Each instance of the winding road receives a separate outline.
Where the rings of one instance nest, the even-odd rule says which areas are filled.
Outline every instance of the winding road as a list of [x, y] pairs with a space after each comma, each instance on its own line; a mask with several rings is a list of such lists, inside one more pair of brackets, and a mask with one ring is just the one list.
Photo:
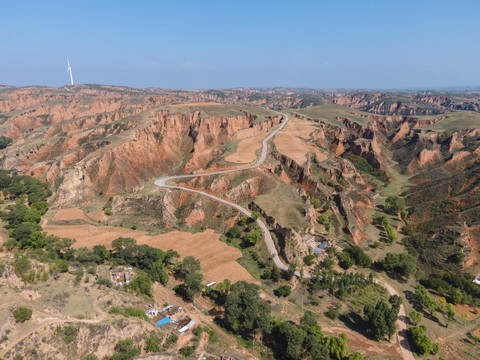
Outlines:
[[[279, 127], [267, 136], [262, 143], [262, 152], [260, 158], [254, 165], [246, 167], [207, 173], [197, 174], [178, 175], [163, 177], [155, 180], [154, 185], [163, 188], [173, 189], [191, 192], [204, 196], [232, 207], [251, 218], [251, 212], [239, 205], [202, 191], [167, 184], [168, 181], [173, 180], [224, 174], [235, 172], [248, 170], [257, 168], [265, 162], [268, 150], [268, 143], [278, 132], [282, 130], [290, 119], [285, 113], [275, 112], [284, 117]], [[411, 350], [407, 337], [406, 317], [404, 304], [400, 308], [399, 317], [397, 323], [397, 336], [400, 346], [402, 354], [404, 360], [416, 360]], [[257, 223], [263, 231], [266, 243], [270, 253], [276, 266], [282, 270], [288, 270], [288, 266], [280, 259], [272, 237], [269, 230], [266, 225], [261, 219], [256, 219]], [[389, 284], [383, 280], [377, 280], [376, 282], [386, 287], [390, 295], [399, 295], [397, 291]], [[313, 276], [305, 273], [303, 278], [310, 278]], [[298, 277], [302, 277], [298, 271], [294, 273]]]
[[[276, 112], [284, 118], [279, 127], [269, 134], [262, 142], [262, 152], [260, 158], [254, 165], [245, 167], [208, 173], [198, 174], [193, 174], [169, 176], [160, 178], [155, 181], [154, 185], [163, 188], [174, 189], [196, 193], [235, 208], [242, 213], [251, 218], [251, 212], [237, 204], [223, 199], [205, 192], [182, 187], [173, 185], [167, 185], [167, 182], [171, 180], [199, 177], [224, 174], [235, 172], [248, 170], [257, 168], [265, 162], [268, 150], [268, 142], [281, 130], [282, 130], [289, 120], [288, 115]], [[288, 266], [282, 262], [278, 255], [273, 239], [265, 223], [261, 219], [257, 219], [256, 222], [262, 230], [265, 236], [265, 240], [269, 250], [272, 255], [275, 265], [282, 270], [287, 270]], [[296, 276], [300, 276], [300, 273], [296, 272]]]

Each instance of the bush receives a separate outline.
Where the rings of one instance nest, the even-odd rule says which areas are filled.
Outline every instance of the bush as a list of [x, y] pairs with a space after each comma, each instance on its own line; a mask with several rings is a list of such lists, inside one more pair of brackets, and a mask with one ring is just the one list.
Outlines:
[[178, 341], [178, 335], [176, 334], [171, 334], [166, 340], [164, 345], [166, 349], [167, 348]]
[[430, 338], [425, 334], [426, 328], [423, 324], [420, 326], [413, 326], [408, 329], [408, 334], [414, 345], [415, 351], [421, 355], [429, 354], [432, 349], [433, 344]]
[[339, 316], [339, 311], [335, 308], [330, 308], [325, 314], [327, 317], [333, 320], [337, 320]]
[[131, 360], [139, 355], [140, 355], [141, 351], [139, 347], [137, 347], [133, 346], [133, 341], [130, 339], [124, 339], [126, 340], [121, 340], [116, 344], [114, 349], [115, 353], [111, 356], [111, 360]]
[[96, 284], [98, 284], [100, 286], [112, 287], [112, 283], [111, 283], [110, 279], [109, 279], [105, 277], [99, 277], [96, 282]]
[[128, 307], [124, 309], [114, 306], [109, 311], [110, 314], [118, 314], [122, 315], [126, 317], [137, 317], [142, 319], [148, 321], [149, 319], [145, 312], [143, 310], [136, 308], [132, 307]]
[[18, 307], [13, 311], [13, 315], [16, 323], [22, 323], [26, 321], [31, 319], [32, 313], [33, 312], [32, 309], [24, 307]]
[[371, 264], [372, 266], [372, 261], [370, 257], [358, 246], [352, 246], [354, 247], [344, 249], [342, 252], [349, 256], [354, 262], [357, 266], [365, 268], [370, 268]]
[[242, 236], [242, 232], [237, 227], [233, 226], [234, 227], [229, 228], [226, 234], [227, 237], [230, 238], [240, 238]]
[[401, 211], [404, 210], [405, 205], [405, 201], [404, 199], [399, 197], [400, 196], [390, 196], [386, 198], [385, 203], [385, 209], [388, 213], [393, 214], [397, 214]]
[[281, 297], [286, 297], [290, 295], [291, 293], [291, 287], [288, 285], [283, 285], [278, 288], [278, 295]]
[[351, 354], [348, 358], [348, 360], [364, 360], [364, 359], [361, 353], [357, 352], [355, 352]]
[[152, 281], [150, 277], [146, 274], [141, 272], [132, 280], [131, 280], [130, 284], [124, 286], [128, 289], [138, 294], [139, 295], [145, 295], [149, 297], [153, 297], [152, 290]]
[[185, 346], [180, 349], [179, 352], [183, 357], [187, 357], [192, 355], [194, 353], [194, 349], [193, 346]]
[[72, 325], [68, 325], [63, 328], [63, 340], [68, 343], [69, 343], [73, 342], [76, 338], [78, 332], [78, 328]]
[[98, 357], [97, 356], [93, 354], [90, 354], [86, 356], [83, 360], [98, 360]]
[[321, 201], [320, 199], [315, 198], [311, 198], [310, 201], [314, 208], [318, 208], [320, 207], [322, 202]]
[[145, 351], [148, 353], [153, 353], [160, 352], [161, 350], [161, 348], [162, 338], [154, 335], [150, 337], [146, 340], [146, 342]]
[[105, 207], [104, 212], [107, 216], [111, 216], [113, 213], [111, 208], [106, 208]]
[[313, 265], [315, 261], [315, 255], [311, 254], [310, 254], [306, 256], [305, 256], [303, 260], [306, 265], [309, 266]]

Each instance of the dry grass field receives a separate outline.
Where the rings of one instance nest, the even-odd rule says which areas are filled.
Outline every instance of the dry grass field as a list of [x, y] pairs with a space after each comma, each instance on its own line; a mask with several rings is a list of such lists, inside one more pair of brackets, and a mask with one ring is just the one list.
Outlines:
[[229, 246], [219, 240], [219, 235], [210, 230], [193, 234], [189, 232], [176, 231], [150, 237], [145, 231], [133, 230], [120, 227], [84, 225], [46, 225], [44, 230], [57, 236], [76, 239], [75, 248], [86, 247], [90, 248], [96, 245], [104, 245], [109, 248], [112, 241], [119, 237], [130, 237], [135, 239], [138, 244], [146, 244], [164, 250], [172, 249], [177, 251], [181, 257], [192, 256], [200, 260], [202, 270], [206, 280], [220, 282], [227, 278], [233, 282], [244, 280], [251, 282], [257, 282], [236, 260], [242, 257], [240, 250]]
[[326, 155], [317, 147], [307, 142], [310, 136], [317, 128], [309, 121], [292, 118], [285, 127], [284, 130], [277, 134], [274, 140], [274, 144], [279, 152], [295, 160], [299, 164], [304, 164], [307, 160], [307, 156], [308, 152], [316, 154], [318, 160], [322, 161], [327, 159]]

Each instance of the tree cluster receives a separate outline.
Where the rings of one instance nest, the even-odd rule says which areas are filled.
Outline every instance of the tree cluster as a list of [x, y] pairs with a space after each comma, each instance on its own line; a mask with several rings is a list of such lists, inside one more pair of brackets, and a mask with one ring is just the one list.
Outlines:
[[373, 284], [373, 273], [368, 276], [358, 273], [341, 273], [334, 271], [316, 272], [314, 277], [309, 280], [308, 286], [311, 293], [314, 293], [320, 290], [328, 290], [333, 295], [341, 299], [343, 299], [359, 290], [365, 286]]
[[404, 210], [405, 206], [405, 200], [402, 198], [398, 196], [390, 196], [386, 198], [384, 208], [387, 213], [394, 215], [396, 215], [403, 210]]
[[415, 273], [417, 266], [417, 261], [415, 257], [407, 253], [397, 254], [391, 253], [387, 253], [384, 259], [380, 261], [376, 262], [376, 264], [379, 268], [391, 273], [400, 275], [406, 278], [408, 278]]
[[174, 287], [175, 292], [181, 296], [188, 301], [193, 301], [196, 296], [202, 291], [203, 287], [202, 282], [204, 278], [200, 270], [200, 261], [192, 256], [186, 256], [184, 260], [176, 265], [177, 269], [176, 274], [182, 278], [185, 282]]
[[438, 310], [438, 305], [434, 298], [431, 297], [428, 293], [424, 286], [420, 285], [419, 285], [415, 287], [415, 295], [418, 302], [432, 315]]
[[391, 244], [395, 241], [397, 240], [397, 236], [393, 228], [390, 223], [389, 219], [387, 215], [383, 214], [383, 215], [378, 217], [375, 219], [375, 223], [383, 225], [387, 235], [387, 240], [389, 244]]
[[360, 267], [368, 268], [372, 265], [372, 261], [370, 257], [358, 246], [352, 246], [354, 247], [345, 248], [338, 256], [339, 260], [339, 264], [342, 268], [347, 269], [351, 267], [354, 264]]
[[479, 304], [480, 298], [480, 288], [477, 284], [473, 283], [473, 276], [466, 274], [457, 274], [444, 271], [442, 271], [432, 274], [428, 277], [420, 280], [421, 285], [436, 291], [443, 296], [449, 299], [454, 304], [463, 304], [465, 303], [474, 305]]
[[440, 347], [438, 343], [433, 343], [429, 337], [425, 333], [427, 328], [423, 325], [419, 326], [415, 326], [409, 327], [408, 332], [409, 337], [414, 346], [414, 351], [421, 355], [426, 355], [430, 353], [434, 355], [438, 354], [440, 351]]
[[378, 341], [383, 340], [386, 338], [390, 341], [391, 337], [396, 331], [396, 324], [400, 307], [402, 301], [400, 297], [396, 295], [394, 295], [389, 298], [388, 303], [383, 300], [378, 301], [376, 305], [367, 304], [364, 308], [364, 316], [365, 328], [368, 335]]

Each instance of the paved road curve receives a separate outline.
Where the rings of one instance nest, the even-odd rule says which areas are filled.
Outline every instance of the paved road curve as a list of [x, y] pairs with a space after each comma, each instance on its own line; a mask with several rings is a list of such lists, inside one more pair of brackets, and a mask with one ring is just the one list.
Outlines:
[[[171, 180], [199, 177], [223, 174], [247, 170], [256, 168], [263, 164], [266, 158], [268, 150], [268, 141], [272, 139], [280, 130], [282, 130], [289, 120], [289, 118], [286, 114], [278, 113], [283, 116], [284, 119], [278, 128], [268, 135], [262, 142], [262, 152], [260, 158], [254, 165], [245, 167], [208, 173], [198, 174], [177, 175], [159, 178], [153, 183], [158, 187], [181, 190], [199, 194], [207, 197], [235, 208], [250, 218], [251, 212], [237, 204], [220, 198], [202, 191], [195, 190], [178, 186], [171, 185], [167, 185], [167, 182]], [[283, 270], [287, 270], [288, 268], [280, 259], [270, 232], [265, 224], [262, 220], [258, 219], [256, 221], [262, 230], [265, 236], [265, 240], [270, 253], [272, 254], [273, 260], [276, 266]], [[300, 275], [297, 271], [296, 276]]]
[[[158, 187], [181, 190], [199, 194], [206, 197], [233, 207], [250, 218], [251, 212], [237, 204], [231, 202], [205, 192], [172, 185], [167, 185], [167, 182], [171, 180], [216, 175], [229, 173], [257, 168], [264, 163], [268, 150], [268, 141], [272, 139], [278, 132], [284, 128], [289, 119], [287, 115], [282, 113], [278, 113], [285, 118], [278, 128], [267, 136], [262, 143], [262, 152], [260, 158], [254, 165], [246, 167], [208, 173], [180, 175], [164, 177], [158, 179], [153, 183]], [[400, 308], [399, 317], [397, 324], [398, 331], [397, 335], [404, 360], [415, 360], [407, 339], [406, 320], [406, 315], [403, 303]], [[282, 270], [286, 270], [289, 268], [280, 259], [270, 232], [265, 224], [261, 219], [256, 219], [257, 223], [263, 231], [265, 236], [265, 240], [269, 250], [272, 255], [275, 265]], [[383, 280], [375, 280], [386, 287], [390, 295], [399, 295], [396, 290]], [[310, 278], [313, 276], [305, 273], [302, 277]], [[298, 271], [294, 274], [298, 277], [302, 276]]]

